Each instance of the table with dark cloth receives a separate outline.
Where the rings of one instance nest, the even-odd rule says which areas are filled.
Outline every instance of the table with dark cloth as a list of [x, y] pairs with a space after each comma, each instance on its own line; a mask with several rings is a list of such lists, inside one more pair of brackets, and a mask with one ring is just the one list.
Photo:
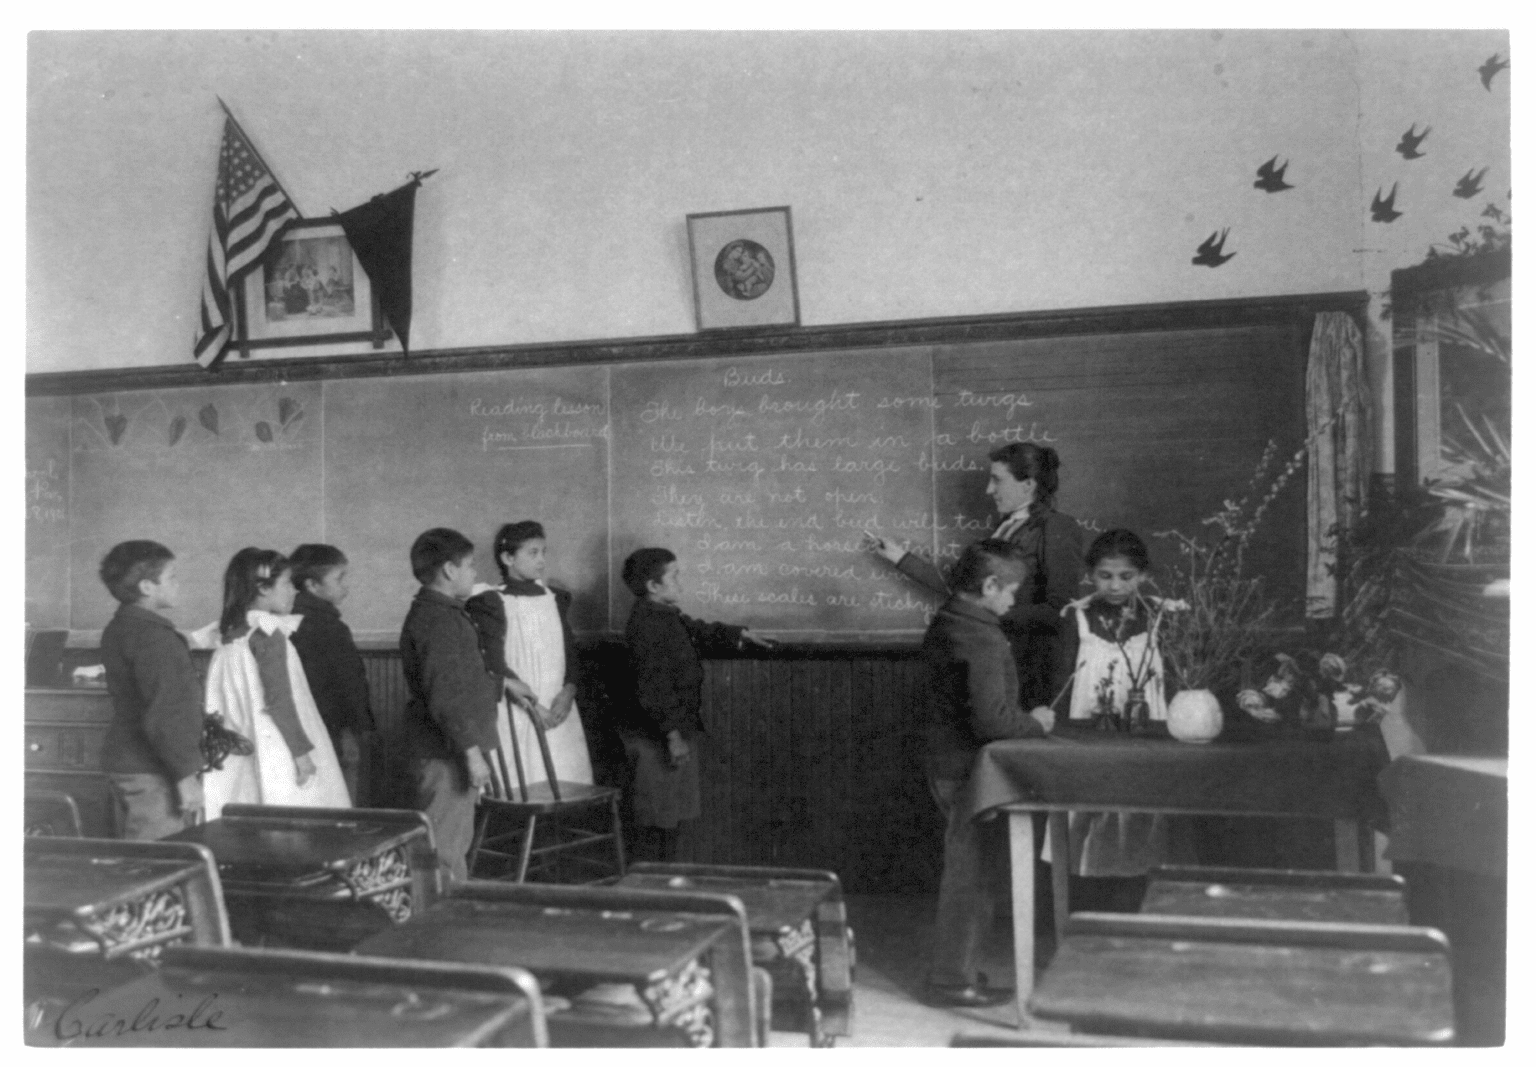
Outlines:
[[[1034, 812], [1048, 812], [1052, 854], [1066, 855], [1068, 811], [1122, 811], [1160, 814], [1313, 818], [1333, 821], [1339, 870], [1362, 870], [1375, 866], [1370, 826], [1385, 825], [1386, 808], [1377, 790], [1377, 778], [1389, 760], [1379, 730], [1339, 731], [1330, 739], [1279, 736], [1267, 740], [1186, 744], [1161, 736], [1133, 737], [1063, 725], [1049, 738], [994, 741], [979, 752], [959, 803], [976, 818], [1005, 811], [1009, 821], [1016, 974], [1015, 991], [1021, 1025], [1034, 980]], [[1052, 864], [1058, 938], [1068, 916], [1067, 864]]]

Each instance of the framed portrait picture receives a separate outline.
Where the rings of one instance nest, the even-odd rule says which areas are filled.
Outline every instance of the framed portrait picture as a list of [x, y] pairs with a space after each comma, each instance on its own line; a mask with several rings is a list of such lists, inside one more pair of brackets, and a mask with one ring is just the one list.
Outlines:
[[237, 290], [237, 328], [230, 346], [246, 357], [250, 350], [368, 342], [380, 349], [391, 336], [369, 282], [339, 223], [323, 219], [295, 221], [274, 241], [259, 264], [248, 272]]
[[790, 208], [782, 206], [736, 211], [690, 214], [686, 217], [691, 260], [697, 324], [700, 330], [800, 324]]

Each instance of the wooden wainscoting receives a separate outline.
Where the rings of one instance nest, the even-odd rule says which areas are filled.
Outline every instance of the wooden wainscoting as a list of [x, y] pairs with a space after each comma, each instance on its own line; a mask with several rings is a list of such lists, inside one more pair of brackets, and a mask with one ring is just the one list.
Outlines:
[[[913, 650], [798, 647], [761, 657], [707, 661], [703, 714], [709, 735], [702, 748], [702, 817], [682, 831], [680, 859], [695, 862], [814, 867], [837, 871], [849, 892], [930, 892], [936, 890], [941, 861], [942, 824], [927, 791], [921, 763], [921, 667]], [[364, 652], [379, 734], [370, 747], [368, 804], [408, 805], [410, 784], [400, 741], [405, 692], [398, 654], [393, 651]], [[622, 785], [623, 765], [608, 713], [615, 672], [622, 670], [622, 645], [602, 640], [583, 647], [584, 685], [578, 698], [598, 780]]]

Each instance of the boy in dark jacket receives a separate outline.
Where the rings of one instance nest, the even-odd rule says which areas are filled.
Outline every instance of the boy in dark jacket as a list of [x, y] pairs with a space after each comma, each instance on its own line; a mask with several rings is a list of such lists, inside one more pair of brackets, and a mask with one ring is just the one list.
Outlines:
[[927, 1000], [946, 1006], [981, 1006], [1002, 1002], [1011, 991], [990, 989], [978, 981], [975, 965], [981, 940], [990, 933], [995, 908], [990, 891], [996, 859], [1007, 856], [1006, 842], [984, 840], [985, 829], [969, 819], [957, 803], [977, 753], [987, 742], [1008, 738], [1044, 736], [1054, 726], [1054, 714], [1045, 708], [1026, 714], [1019, 705], [1019, 681], [1012, 651], [1001, 627], [1027, 569], [1020, 551], [1007, 541], [987, 539], [966, 547], [951, 575], [952, 596], [934, 616], [921, 646], [927, 677], [929, 713], [927, 770], [931, 792], [947, 822], [933, 955], [927, 977]]
[[491, 779], [487, 754], [498, 747], [495, 719], [499, 680], [486, 670], [474, 627], [463, 604], [476, 583], [473, 543], [455, 530], [434, 527], [417, 537], [410, 554], [413, 573], [421, 585], [403, 624], [399, 647], [409, 698], [404, 715], [407, 740], [412, 756], [418, 808], [426, 814], [433, 827], [439, 863], [453, 882], [467, 880], [466, 854], [472, 842], [475, 807], [481, 790]]
[[720, 623], [704, 623], [681, 613], [682, 588], [675, 555], [665, 548], [643, 548], [627, 557], [621, 574], [625, 585], [638, 598], [627, 623], [625, 637], [636, 688], [637, 718], [621, 733], [632, 776], [631, 801], [637, 837], [630, 850], [637, 860], [671, 861], [675, 857], [679, 822], [699, 817], [699, 791], [695, 739], [705, 730], [701, 716], [703, 672], [700, 653], [741, 649], [745, 643], [772, 648], [772, 642], [755, 636], [744, 628]]
[[103, 764], [115, 802], [122, 836], [132, 840], [155, 840], [174, 834], [201, 818], [203, 806], [201, 737], [204, 714], [204, 696], [185, 639], [164, 614], [176, 606], [180, 594], [174, 557], [164, 545], [140, 539], [115, 545], [101, 561], [99, 576], [120, 606], [101, 637], [101, 654], [115, 714], [105, 739]]
[[305, 619], [290, 639], [301, 660], [315, 704], [331, 738], [350, 795], [357, 806], [365, 807], [359, 781], [362, 760], [362, 738], [375, 729], [364, 665], [349, 628], [341, 619], [339, 608], [349, 592], [346, 583], [348, 560], [338, 548], [324, 544], [303, 544], [288, 557], [296, 590], [292, 611]]

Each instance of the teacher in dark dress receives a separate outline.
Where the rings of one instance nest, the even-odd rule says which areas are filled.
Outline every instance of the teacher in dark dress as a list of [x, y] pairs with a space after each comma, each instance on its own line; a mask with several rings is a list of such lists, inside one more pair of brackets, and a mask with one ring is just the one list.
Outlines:
[[[1078, 596], [1085, 558], [1081, 529], [1074, 518], [1053, 510], [1058, 484], [1059, 457], [1052, 447], [1030, 443], [1012, 443], [989, 453], [990, 474], [986, 491], [1002, 520], [990, 537], [1012, 542], [1023, 551], [1027, 569], [1014, 606], [1002, 619], [1002, 627], [1012, 649], [1019, 676], [1021, 705], [1026, 708], [1052, 704], [1072, 675], [1072, 649], [1061, 613], [1066, 604]], [[886, 538], [869, 533], [870, 547], [895, 565], [905, 576], [940, 595], [950, 595], [944, 577], [933, 563]]]

